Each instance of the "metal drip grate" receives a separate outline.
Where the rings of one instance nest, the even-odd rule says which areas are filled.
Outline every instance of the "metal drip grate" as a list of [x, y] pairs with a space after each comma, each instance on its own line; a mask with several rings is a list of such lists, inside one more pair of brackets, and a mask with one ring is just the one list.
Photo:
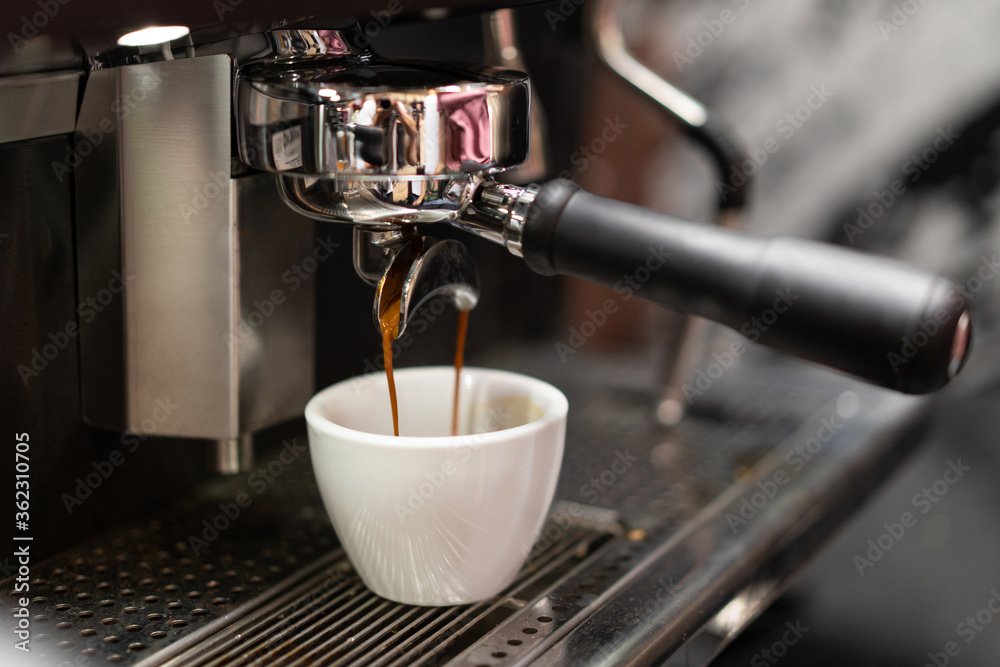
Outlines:
[[[69, 558], [56, 558], [33, 568], [39, 576], [31, 581], [32, 659], [43, 665], [112, 664], [134, 663], [253, 600], [319, 554], [303, 553], [302, 559], [290, 555], [282, 543], [257, 553], [254, 558], [239, 558], [230, 551], [200, 553], [197, 558], [176, 553], [185, 551], [183, 537], [173, 540], [174, 548], [164, 548], [163, 539], [173, 537], [177, 529], [155, 520], [128, 531], [128, 537], [118, 537], [105, 544], [81, 548]], [[329, 549], [334, 541], [325, 538]], [[78, 662], [81, 655], [88, 661]]]
[[[622, 532], [616, 513], [589, 507], [569, 515], [558, 504], [526, 566], [503, 595], [477, 604], [455, 607], [412, 607], [382, 599], [367, 589], [328, 533], [323, 516], [306, 519], [320, 523], [309, 529], [296, 528], [283, 535], [275, 531], [270, 545], [250, 555], [222, 539], [194, 558], [184, 542], [191, 525], [155, 519], [36, 566], [31, 588], [32, 648], [29, 664], [70, 666], [79, 664], [204, 665], [362, 665], [441, 664], [473, 645], [596, 555], [605, 552]], [[242, 518], [255, 533], [271, 523], [264, 514]], [[14, 595], [8, 579], [3, 592]]]
[[[534, 557], [504, 594], [476, 604], [454, 607], [418, 607], [399, 604], [379, 597], [365, 587], [340, 549], [323, 560], [320, 570], [232, 624], [205, 638], [195, 637], [141, 663], [142, 667], [156, 665], [209, 667], [227, 664], [281, 666], [318, 665], [396, 667], [402, 665], [442, 665], [491, 635], [492, 631], [516, 616], [542, 593], [595, 556], [621, 530], [616, 522], [588, 521], [575, 524], [560, 523], [560, 536]], [[519, 641], [500, 657], [510, 657], [516, 647], [530, 648], [530, 642]], [[542, 617], [551, 624], [554, 618]]]

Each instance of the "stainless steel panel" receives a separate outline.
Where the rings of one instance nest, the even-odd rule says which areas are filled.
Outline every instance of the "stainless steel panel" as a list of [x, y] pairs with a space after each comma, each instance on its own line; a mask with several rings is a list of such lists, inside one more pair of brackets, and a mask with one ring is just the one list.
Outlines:
[[32, 74], [0, 78], [0, 143], [72, 132], [75, 126], [79, 86], [82, 70], [47, 74]]
[[240, 307], [232, 285], [238, 280], [238, 249], [230, 186], [230, 114], [232, 58], [223, 55], [121, 67], [121, 98], [139, 101], [121, 121], [121, 164], [122, 240], [125, 272], [134, 273], [125, 295], [127, 337], [125, 366], [127, 394], [126, 422], [129, 431], [140, 431], [142, 422], [168, 397], [181, 404], [171, 422], [173, 435], [227, 439], [238, 435], [237, 350], [224, 344], [225, 336], [234, 335]]
[[[350, 248], [337, 249], [325, 229], [317, 229], [314, 237], [314, 223], [292, 211], [281, 199], [271, 174], [258, 174], [234, 180], [234, 212], [238, 220], [240, 320], [235, 323], [235, 345], [238, 352], [239, 427], [241, 433], [251, 432], [301, 414], [314, 391], [315, 281], [308, 270], [325, 261], [349, 262]], [[222, 343], [220, 339], [208, 342]]]
[[[66, 169], [77, 181], [79, 279], [81, 304], [108, 290], [109, 281], [114, 281], [111, 298], [81, 333], [83, 402], [86, 419], [97, 426], [135, 433], [228, 440], [299, 415], [314, 389], [314, 281], [293, 274], [333, 253], [329, 241], [313, 243], [313, 223], [296, 214], [281, 201], [272, 175], [231, 178], [231, 57], [222, 55], [99, 70], [89, 79], [76, 136], [76, 156]], [[165, 405], [174, 406], [167, 422], [157, 419]]]

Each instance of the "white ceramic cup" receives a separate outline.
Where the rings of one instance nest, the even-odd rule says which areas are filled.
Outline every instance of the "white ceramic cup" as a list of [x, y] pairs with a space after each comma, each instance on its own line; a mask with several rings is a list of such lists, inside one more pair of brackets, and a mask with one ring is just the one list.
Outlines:
[[378, 595], [405, 604], [438, 606], [477, 602], [499, 593], [513, 580], [531, 550], [552, 502], [563, 454], [567, 400], [558, 389], [537, 379], [504, 371], [475, 368], [462, 369], [458, 436], [450, 436], [455, 373], [453, 367], [416, 367], [395, 371], [401, 437], [394, 437], [387, 384], [384, 372], [357, 377], [324, 389], [310, 400], [305, 411], [313, 466], [324, 503], [343, 548], [365, 584]]

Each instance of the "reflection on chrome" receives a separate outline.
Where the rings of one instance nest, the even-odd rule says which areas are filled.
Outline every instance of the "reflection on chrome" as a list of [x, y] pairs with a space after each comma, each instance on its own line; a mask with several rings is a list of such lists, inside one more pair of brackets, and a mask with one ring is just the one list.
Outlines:
[[353, 50], [338, 31], [272, 31], [273, 56], [252, 61], [239, 68], [236, 90], [238, 109], [237, 128], [241, 158], [249, 165], [266, 171], [305, 176], [390, 177], [432, 178], [444, 176], [494, 173], [523, 163], [528, 153], [529, 88], [526, 74], [502, 68], [458, 66], [426, 61], [397, 61], [382, 59], [368, 51]]
[[777, 582], [772, 580], [766, 580], [750, 584], [738, 594], [712, 618], [707, 627], [711, 631], [723, 637], [734, 636], [759, 615], [767, 606], [776, 594], [777, 588]]
[[420, 178], [391, 177], [363, 178], [338, 177], [318, 178], [289, 175], [277, 175], [279, 193], [289, 206], [306, 216], [314, 219], [376, 226], [455, 221], [471, 200], [482, 178], [471, 175], [458, 175], [454, 177]]

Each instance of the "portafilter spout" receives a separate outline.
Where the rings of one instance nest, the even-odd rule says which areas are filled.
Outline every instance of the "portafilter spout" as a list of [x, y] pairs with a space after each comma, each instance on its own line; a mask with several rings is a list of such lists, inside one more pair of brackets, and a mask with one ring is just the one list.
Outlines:
[[478, 304], [480, 285], [477, 268], [467, 247], [457, 240], [438, 240], [418, 234], [413, 226], [390, 229], [356, 227], [354, 233], [354, 253], [355, 269], [366, 281], [376, 286], [373, 316], [376, 328], [381, 331], [381, 322], [386, 311], [398, 308], [399, 315], [396, 337], [402, 334], [418, 310], [434, 297], [442, 297], [461, 311], [471, 310]]
[[402, 335], [417, 311], [433, 297], [442, 297], [454, 305], [457, 310], [468, 311], [477, 306], [480, 291], [478, 272], [466, 245], [454, 240], [437, 241], [428, 237], [416, 236], [413, 241], [402, 248], [396, 254], [377, 286], [373, 314], [376, 326], [380, 328], [383, 313], [398, 306], [399, 312], [397, 336]]

